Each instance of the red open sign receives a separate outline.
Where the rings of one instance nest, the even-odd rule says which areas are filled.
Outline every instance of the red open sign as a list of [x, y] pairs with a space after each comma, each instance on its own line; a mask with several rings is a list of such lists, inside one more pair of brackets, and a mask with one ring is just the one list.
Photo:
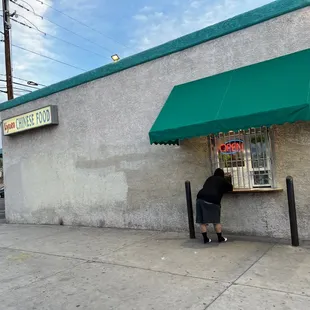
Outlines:
[[233, 140], [231, 140], [224, 143], [219, 146], [219, 150], [222, 154], [226, 154], [230, 155], [244, 150], [244, 145], [243, 140], [237, 139]]

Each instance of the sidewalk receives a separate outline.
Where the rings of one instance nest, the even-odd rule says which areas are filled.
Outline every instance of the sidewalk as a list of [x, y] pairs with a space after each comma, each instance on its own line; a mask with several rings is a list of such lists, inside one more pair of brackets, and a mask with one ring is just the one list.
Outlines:
[[127, 310], [136, 309], [176, 310], [187, 309], [233, 310], [248, 309], [287, 309], [302, 310], [310, 308], [310, 249], [306, 247], [294, 248], [272, 242], [259, 242], [252, 239], [244, 240], [234, 237], [226, 244], [210, 244], [205, 246], [198, 240], [188, 240], [187, 234], [92, 228], [77, 228], [58, 226], [30, 226], [1, 224], [0, 229], [0, 269], [0, 309], [10, 310], [47, 309], [59, 310], [86, 309], [96, 310], [115, 309]]

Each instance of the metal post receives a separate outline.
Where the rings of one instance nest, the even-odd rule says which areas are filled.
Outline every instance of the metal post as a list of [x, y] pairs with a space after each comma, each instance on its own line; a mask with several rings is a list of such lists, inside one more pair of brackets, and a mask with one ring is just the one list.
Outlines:
[[286, 178], [287, 190], [288, 203], [289, 211], [289, 215], [291, 234], [291, 238], [292, 246], [296, 246], [295, 247], [299, 246], [298, 228], [297, 223], [296, 207], [295, 202], [294, 188], [293, 179], [290, 175]]
[[195, 239], [195, 231], [194, 222], [193, 211], [192, 200], [191, 189], [191, 185], [189, 181], [186, 181], [185, 184], [186, 197], [187, 205], [188, 220], [189, 226], [190, 239]]

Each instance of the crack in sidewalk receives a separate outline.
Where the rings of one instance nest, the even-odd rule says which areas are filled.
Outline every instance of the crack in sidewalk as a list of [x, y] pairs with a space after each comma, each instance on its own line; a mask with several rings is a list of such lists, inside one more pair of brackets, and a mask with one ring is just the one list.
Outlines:
[[206, 310], [213, 304], [227, 291], [234, 285], [236, 285], [236, 282], [247, 272], [256, 264], [271, 250], [278, 244], [276, 243], [274, 244], [273, 244], [259, 257], [240, 275], [225, 289], [214, 299], [208, 304], [204, 310]]

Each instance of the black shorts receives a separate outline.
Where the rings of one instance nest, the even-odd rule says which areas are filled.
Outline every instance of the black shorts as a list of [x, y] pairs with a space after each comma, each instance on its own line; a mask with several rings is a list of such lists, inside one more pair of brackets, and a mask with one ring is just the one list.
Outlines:
[[221, 208], [219, 205], [207, 202], [203, 200], [197, 198], [196, 203], [196, 223], [203, 224], [207, 224], [211, 223], [213, 224], [217, 224], [221, 222]]

